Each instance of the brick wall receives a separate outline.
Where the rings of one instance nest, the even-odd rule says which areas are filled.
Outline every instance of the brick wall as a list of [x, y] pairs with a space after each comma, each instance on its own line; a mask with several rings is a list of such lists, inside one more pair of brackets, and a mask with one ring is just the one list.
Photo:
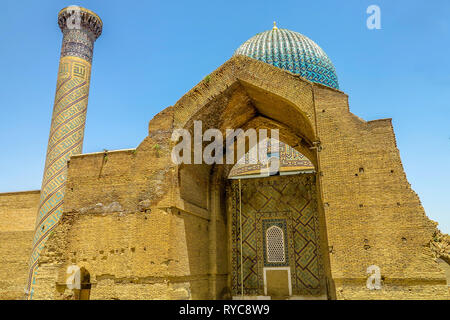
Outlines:
[[0, 194], [0, 299], [23, 299], [28, 270], [28, 264], [30, 255], [36, 215], [38, 210], [40, 191], [29, 191], [27, 192], [4, 193]]
[[[317, 118], [317, 130], [322, 149], [319, 155], [322, 186], [329, 245], [332, 249], [330, 256], [332, 273], [337, 289], [338, 297], [343, 299], [390, 298], [424, 298], [429, 299], [445, 297], [446, 290], [442, 272], [433, 258], [428, 244], [436, 229], [436, 223], [427, 218], [417, 195], [412, 189], [406, 178], [396, 144], [394, 133], [390, 118], [366, 122], [349, 112], [347, 96], [341, 93], [316, 84], [314, 92]], [[371, 265], [380, 266], [383, 283], [383, 291], [369, 291], [366, 287], [367, 269]]]
[[[318, 168], [318, 195], [322, 240], [329, 255], [324, 256], [326, 276], [330, 281], [330, 296], [341, 299], [400, 298], [449, 299], [445, 275], [433, 258], [428, 244], [435, 230], [435, 223], [427, 218], [416, 194], [410, 187], [403, 170], [390, 119], [365, 122], [349, 111], [347, 96], [340, 91], [313, 84], [285, 71], [245, 57], [234, 57], [211, 74], [208, 82], [203, 81], [191, 90], [172, 107], [165, 109], [149, 122], [149, 136], [134, 150], [72, 156], [69, 166], [64, 212], [61, 222], [49, 239], [43, 252], [36, 287], [36, 298], [71, 299], [71, 293], [65, 286], [67, 266], [73, 263], [90, 271], [92, 284], [91, 299], [216, 298], [229, 297], [229, 245], [230, 223], [224, 216], [226, 199], [223, 195], [227, 169], [217, 167], [173, 166], [170, 157], [172, 143], [169, 139], [174, 128], [192, 129], [193, 120], [204, 120], [205, 128], [279, 128], [282, 140], [307, 156]], [[381, 267], [383, 290], [371, 291], [366, 288], [367, 268], [370, 264]], [[320, 140], [321, 151], [315, 148]]]

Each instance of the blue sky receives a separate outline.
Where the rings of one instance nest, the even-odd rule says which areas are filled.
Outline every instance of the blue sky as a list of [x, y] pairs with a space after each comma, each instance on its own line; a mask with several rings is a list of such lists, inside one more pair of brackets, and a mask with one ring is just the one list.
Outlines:
[[[365, 120], [392, 118], [404, 167], [413, 189], [419, 194], [428, 216], [439, 223], [442, 231], [450, 232], [450, 59], [450, 0], [420, 1], [376, 1], [372, 0], [322, 1], [233, 1], [80, 1], [72, 3], [63, 1], [2, 1], [0, 25], [1, 46], [0, 59], [0, 151], [0, 192], [40, 189], [51, 117], [62, 36], [57, 24], [57, 12], [65, 6], [76, 4], [95, 11], [104, 21], [103, 35], [96, 41], [83, 153], [136, 147], [146, 136], [148, 121], [162, 109], [173, 104], [186, 92], [229, 58], [240, 44], [255, 34], [271, 28], [275, 19], [280, 28], [288, 28], [308, 36], [323, 48], [335, 65], [341, 89], [349, 95], [351, 111]], [[381, 7], [382, 30], [368, 30], [366, 26], [366, 9], [371, 3]]]

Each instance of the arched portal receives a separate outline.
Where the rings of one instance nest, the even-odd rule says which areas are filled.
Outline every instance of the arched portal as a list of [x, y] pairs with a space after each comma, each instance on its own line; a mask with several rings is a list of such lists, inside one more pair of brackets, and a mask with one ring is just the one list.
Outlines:
[[[188, 130], [191, 137], [195, 137], [195, 123], [202, 122], [201, 134], [210, 129], [218, 129], [224, 138], [227, 129], [279, 130], [278, 138], [288, 149], [285, 153], [296, 152], [301, 156], [295, 164], [280, 162], [280, 170], [268, 173], [265, 177], [257, 176], [247, 179], [235, 172], [238, 168], [227, 162], [208, 164], [183, 163], [177, 167], [179, 190], [179, 208], [188, 214], [183, 219], [187, 236], [193, 228], [202, 229], [207, 222], [207, 234], [196, 233], [196, 237], [186, 242], [190, 272], [201, 268], [191, 257], [197, 256], [197, 247], [203, 243], [208, 243], [209, 297], [220, 299], [236, 299], [266, 296], [289, 298], [332, 298], [336, 296], [330, 286], [331, 280], [326, 228], [319, 178], [320, 167], [318, 153], [314, 108], [311, 88], [295, 78], [299, 90], [292, 96], [281, 87], [267, 80], [262, 73], [247, 74], [245, 69], [233, 69], [231, 65], [222, 71], [220, 81], [225, 81], [222, 91], [217, 92], [215, 87], [204, 84], [198, 85], [174, 106], [174, 127]], [[265, 232], [274, 223], [283, 230], [286, 250], [284, 264], [264, 261], [265, 244], [263, 240]], [[270, 286], [271, 281], [279, 276], [284, 269], [283, 279], [287, 279], [288, 291], [285, 286], [278, 293], [276, 288]], [[211, 140], [203, 140], [198, 149], [205, 150]], [[249, 151], [252, 146], [246, 143], [245, 152]], [[195, 159], [194, 148], [190, 159]], [[204, 293], [199, 293], [199, 297], [205, 297]], [[249, 64], [255, 63], [248, 59]]]

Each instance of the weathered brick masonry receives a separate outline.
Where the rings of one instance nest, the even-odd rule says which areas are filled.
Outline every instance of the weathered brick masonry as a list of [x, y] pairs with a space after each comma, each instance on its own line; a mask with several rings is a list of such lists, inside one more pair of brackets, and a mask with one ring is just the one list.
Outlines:
[[40, 194], [39, 190], [22, 192], [0, 193], [0, 300], [13, 299], [24, 299], [26, 283], [29, 257], [31, 253], [31, 248], [35, 226], [36, 212], [39, 204]]
[[[429, 244], [436, 230], [436, 224], [427, 218], [417, 196], [408, 183], [400, 159], [390, 119], [366, 122], [349, 112], [348, 97], [340, 91], [309, 82], [297, 76], [266, 64], [244, 57], [234, 57], [210, 75], [210, 79], [197, 85], [175, 104], [158, 114], [149, 124], [149, 135], [136, 149], [74, 156], [70, 159], [63, 218], [44, 249], [36, 286], [36, 298], [70, 299], [73, 293], [65, 287], [66, 268], [73, 263], [90, 271], [92, 286], [91, 299], [210, 299], [230, 297], [230, 216], [227, 208], [226, 175], [230, 168], [224, 165], [173, 165], [170, 159], [171, 142], [170, 137], [174, 128], [192, 128], [192, 120], [204, 120], [204, 128], [279, 128], [281, 139], [306, 155], [316, 165], [317, 173], [321, 238], [324, 257], [325, 276], [329, 284], [329, 298], [342, 299], [448, 299], [449, 294], [444, 271], [433, 258]], [[371, 265], [379, 265], [382, 276], [382, 290], [366, 289], [366, 268]]]

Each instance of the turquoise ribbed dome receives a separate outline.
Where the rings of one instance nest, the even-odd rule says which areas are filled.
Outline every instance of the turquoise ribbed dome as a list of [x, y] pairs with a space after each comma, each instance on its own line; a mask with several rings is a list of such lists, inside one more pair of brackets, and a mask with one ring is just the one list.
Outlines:
[[334, 88], [339, 89], [338, 81], [334, 66], [326, 54], [314, 41], [299, 33], [285, 29], [279, 29], [275, 27], [273, 29], [257, 34], [242, 44], [233, 55], [244, 55], [273, 65], [299, 75], [313, 82], [319, 83]]

